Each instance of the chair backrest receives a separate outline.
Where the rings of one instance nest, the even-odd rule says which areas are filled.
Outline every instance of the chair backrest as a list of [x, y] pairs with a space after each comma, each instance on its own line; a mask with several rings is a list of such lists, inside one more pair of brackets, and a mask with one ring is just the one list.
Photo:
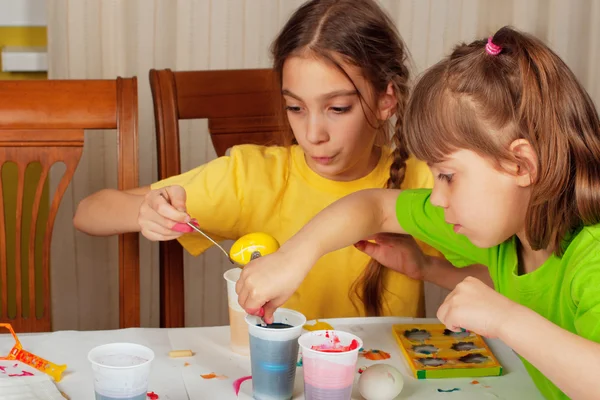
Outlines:
[[[118, 140], [118, 183], [120, 190], [138, 187], [138, 111], [136, 78], [118, 78], [114, 80], [56, 80], [34, 81], [0, 81], [0, 169], [12, 163], [17, 172], [17, 181], [10, 183], [2, 181], [4, 173], [0, 175], [0, 322], [10, 322], [16, 331], [51, 331], [50, 252], [53, 227], [60, 203], [77, 167], [83, 150], [85, 129], [116, 129]], [[140, 326], [139, 282], [139, 234], [133, 233], [119, 236], [120, 327]], [[66, 169], [54, 194], [50, 194], [48, 216], [40, 217], [41, 204], [48, 200], [47, 179], [52, 165], [63, 162]], [[2, 188], [16, 185], [16, 215], [6, 214], [5, 207], [14, 200], [8, 199]], [[29, 193], [26, 175], [37, 177], [34, 190]], [[14, 227], [15, 238], [7, 237], [7, 226]], [[15, 309], [9, 310], [9, 293], [15, 296], [10, 299]], [[42, 254], [41, 260], [36, 254]]]
[[[164, 179], [181, 173], [179, 134], [179, 120], [200, 119], [208, 119], [208, 128], [217, 156], [223, 156], [228, 148], [238, 144], [260, 144], [264, 145], [281, 144], [281, 127], [277, 112], [281, 105], [281, 96], [278, 90], [273, 71], [267, 69], [196, 71], [177, 71], [165, 70], [151, 70], [149, 76], [153, 99], [157, 140], [159, 179]], [[161, 327], [183, 327], [184, 321], [183, 250], [176, 241], [160, 242], [160, 291]]]

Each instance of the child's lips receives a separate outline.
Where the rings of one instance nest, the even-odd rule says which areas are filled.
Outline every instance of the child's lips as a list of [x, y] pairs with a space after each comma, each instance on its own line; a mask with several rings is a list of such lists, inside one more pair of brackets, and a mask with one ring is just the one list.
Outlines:
[[324, 165], [327, 165], [331, 163], [334, 157], [311, 157], [316, 163]]
[[446, 223], [450, 225], [452, 225], [454, 232], [457, 233], [462, 227], [463, 226], [459, 224], [454, 222], [445, 220]]

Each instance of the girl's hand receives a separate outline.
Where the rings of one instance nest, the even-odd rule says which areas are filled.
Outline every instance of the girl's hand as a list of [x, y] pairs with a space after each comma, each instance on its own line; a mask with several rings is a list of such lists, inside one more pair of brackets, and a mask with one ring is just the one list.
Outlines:
[[289, 299], [300, 285], [314, 263], [310, 262], [310, 257], [288, 253], [282, 248], [276, 252], [256, 259], [250, 262], [244, 267], [240, 277], [236, 284], [236, 289], [239, 304], [250, 314], [263, 316], [266, 323], [272, 323], [275, 310]]
[[152, 190], [146, 194], [139, 210], [138, 219], [138, 223], [141, 229], [141, 233], [150, 240], [155, 241], [163, 241], [175, 239], [185, 233], [191, 232], [192, 228], [185, 225], [176, 225], [182, 223], [184, 224], [190, 221], [190, 217], [186, 214], [186, 193], [184, 188], [180, 186], [170, 186], [160, 189]]
[[489, 338], [496, 338], [500, 336], [501, 329], [518, 310], [522, 306], [512, 301], [500, 294], [478, 279], [471, 277], [467, 277], [449, 294], [438, 310], [437, 317], [448, 329], [458, 332], [463, 328]]
[[430, 258], [424, 254], [413, 237], [409, 235], [394, 234], [388, 233], [380, 233], [375, 235], [371, 238], [375, 243], [364, 240], [355, 244], [356, 248], [368, 255], [383, 265], [416, 280], [424, 280], [426, 268]]

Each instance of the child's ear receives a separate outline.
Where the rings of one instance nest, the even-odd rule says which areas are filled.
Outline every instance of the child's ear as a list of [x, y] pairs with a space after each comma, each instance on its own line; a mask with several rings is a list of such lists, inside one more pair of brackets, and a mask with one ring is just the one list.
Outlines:
[[387, 87], [385, 92], [380, 95], [378, 101], [378, 119], [383, 121], [387, 120], [393, 116], [396, 111], [397, 100], [396, 95], [392, 82], [390, 82]]
[[517, 184], [522, 187], [528, 187], [535, 181], [537, 174], [538, 157], [530, 143], [524, 139], [517, 139], [511, 143], [510, 150], [518, 161], [514, 167]]

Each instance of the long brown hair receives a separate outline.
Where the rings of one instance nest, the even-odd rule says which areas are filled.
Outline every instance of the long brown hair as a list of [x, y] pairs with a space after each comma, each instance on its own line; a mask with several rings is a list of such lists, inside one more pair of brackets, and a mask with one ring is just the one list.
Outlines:
[[539, 39], [504, 26], [490, 40], [502, 49], [498, 55], [489, 54], [486, 50], [487, 39], [457, 46], [451, 55], [428, 70], [416, 84], [407, 108], [405, 119], [405, 141], [412, 152], [419, 158], [431, 163], [438, 162], [457, 149], [469, 149], [495, 162], [499, 169], [502, 161], [514, 162], [524, 169], [528, 166], [509, 152], [509, 145], [516, 139], [526, 139], [536, 152], [538, 160], [525, 222], [527, 238], [533, 250], [552, 248], [556, 255], [561, 256], [564, 250], [565, 240], [583, 226], [600, 222], [600, 121], [592, 100], [563, 61]]
[[[403, 43], [389, 16], [372, 0], [313, 0], [304, 4], [293, 14], [275, 40], [272, 46], [273, 68], [281, 86], [283, 66], [288, 57], [309, 53], [333, 64], [352, 82], [359, 94], [364, 112], [370, 124], [380, 129], [376, 143], [389, 144], [391, 135], [395, 139], [394, 159], [387, 188], [399, 188], [404, 178], [406, 161], [408, 153], [404, 143], [400, 140], [403, 123], [403, 117], [408, 96], [408, 84], [409, 72], [406, 65], [408, 56]], [[384, 93], [391, 82], [397, 99], [396, 122], [393, 127], [390, 122], [375, 125], [374, 110], [370, 109], [364, 97], [338, 60], [360, 68], [363, 75], [370, 84], [375, 95]], [[381, 315], [384, 274], [388, 271], [372, 259], [359, 279], [355, 282], [353, 290], [363, 302], [368, 315]], [[284, 143], [292, 143], [293, 135], [286, 120], [285, 126], [288, 128]]]

